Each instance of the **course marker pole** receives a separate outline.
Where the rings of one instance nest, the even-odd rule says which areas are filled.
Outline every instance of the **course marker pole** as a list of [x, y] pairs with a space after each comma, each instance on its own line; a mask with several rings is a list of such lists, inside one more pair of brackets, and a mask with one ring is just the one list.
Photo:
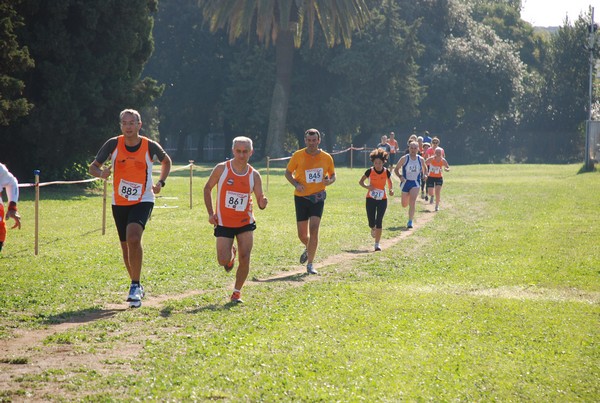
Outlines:
[[189, 160], [190, 173], [189, 184], [189, 195], [190, 193], [189, 200], [189, 208], [192, 209], [192, 205], [193, 197], [192, 188], [193, 172], [193, 168], [194, 160]]
[[267, 167], [267, 179], [266, 190], [268, 193], [269, 189], [269, 185], [270, 169], [270, 158], [271, 157], [267, 156], [267, 164], [266, 169]]
[[106, 229], [106, 217], [107, 197], [107, 179], [105, 179], [103, 185], [103, 202], [102, 223], [102, 235], [105, 235]]
[[35, 182], [35, 238], [34, 253], [37, 257], [39, 250], [39, 182], [40, 170], [34, 170]]

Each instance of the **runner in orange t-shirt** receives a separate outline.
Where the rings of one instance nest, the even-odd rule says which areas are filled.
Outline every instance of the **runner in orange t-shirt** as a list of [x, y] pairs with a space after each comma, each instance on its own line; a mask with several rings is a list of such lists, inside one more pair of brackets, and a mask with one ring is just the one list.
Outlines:
[[304, 136], [306, 147], [295, 152], [288, 163], [285, 174], [286, 179], [295, 187], [294, 196], [298, 236], [306, 248], [300, 257], [300, 264], [307, 263], [307, 273], [312, 274], [318, 274], [313, 267], [313, 260], [315, 256], [318, 244], [318, 233], [326, 196], [325, 187], [334, 183], [336, 179], [333, 157], [318, 147], [321, 140], [320, 132], [315, 129], [308, 129]]
[[[242, 135], [233, 139], [232, 148], [233, 159], [217, 164], [214, 168], [204, 188], [204, 200], [208, 215], [208, 221], [215, 226], [214, 234], [216, 238], [217, 260], [228, 272], [234, 268], [236, 253], [240, 253], [234, 289], [230, 299], [235, 303], [242, 303], [241, 290], [249, 273], [250, 257], [253, 245], [253, 232], [256, 228], [252, 207], [253, 207], [252, 192], [256, 197], [260, 209], [266, 208], [268, 201], [263, 192], [261, 175], [248, 162], [253, 152], [253, 143], [251, 139]], [[213, 209], [212, 189], [217, 185], [216, 209]], [[233, 243], [237, 238], [237, 248]]]

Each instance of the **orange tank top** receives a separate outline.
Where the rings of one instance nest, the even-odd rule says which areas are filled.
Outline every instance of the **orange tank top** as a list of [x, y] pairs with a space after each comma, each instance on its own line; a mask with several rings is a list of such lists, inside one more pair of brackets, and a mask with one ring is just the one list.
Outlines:
[[217, 192], [217, 208], [218, 224], [225, 227], [238, 228], [254, 223], [254, 218], [252, 208], [252, 199], [251, 194], [254, 187], [254, 181], [253, 168], [247, 164], [247, 171], [240, 175], [234, 172], [231, 165], [231, 161], [227, 161], [223, 172], [219, 178]]
[[377, 189], [368, 191], [366, 197], [371, 198], [378, 200], [383, 200], [387, 199], [385, 188], [388, 180], [388, 169], [383, 169], [382, 173], [378, 173], [372, 166], [368, 177], [370, 185], [374, 186]]
[[438, 160], [437, 162], [434, 158], [430, 161], [429, 170], [429, 175], [427, 176], [434, 178], [441, 178], [443, 175], [443, 165], [444, 167], [443, 159]]
[[143, 202], [154, 202], [155, 198], [152, 189], [152, 161], [149, 154], [148, 138], [141, 137], [141, 144], [137, 151], [131, 153], [126, 149], [124, 135], [118, 136], [117, 146], [111, 157], [113, 169], [113, 204], [123, 206], [131, 205]]

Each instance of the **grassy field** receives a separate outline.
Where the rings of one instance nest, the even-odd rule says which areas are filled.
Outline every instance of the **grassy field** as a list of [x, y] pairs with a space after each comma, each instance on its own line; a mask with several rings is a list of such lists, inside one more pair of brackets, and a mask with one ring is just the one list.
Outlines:
[[364, 210], [364, 189], [357, 184], [364, 169], [338, 168], [338, 181], [329, 188], [315, 268], [321, 275], [306, 276], [297, 260], [303, 248], [297, 239], [291, 189], [279, 167], [270, 169], [267, 210], [256, 212], [257, 226], [249, 280], [243, 290], [245, 305], [228, 304], [234, 277], [216, 264], [215, 243], [202, 201], [202, 187], [211, 169], [197, 166], [193, 182], [193, 204], [190, 210], [188, 171], [175, 172], [169, 179], [144, 236], [145, 253], [142, 280], [148, 297], [141, 309], [126, 309], [128, 281], [110, 211], [105, 235], [101, 234], [102, 193], [70, 185], [41, 187], [39, 255], [34, 256], [34, 190], [22, 188], [19, 208], [24, 221], [22, 231], [11, 230], [0, 260], [0, 401], [326, 401], [600, 401], [600, 173], [578, 174], [579, 165], [479, 165], [454, 167], [446, 176], [440, 212], [434, 213], [430, 206], [419, 200], [414, 230], [406, 231], [407, 212], [393, 196], [384, 221], [384, 251], [374, 253]]

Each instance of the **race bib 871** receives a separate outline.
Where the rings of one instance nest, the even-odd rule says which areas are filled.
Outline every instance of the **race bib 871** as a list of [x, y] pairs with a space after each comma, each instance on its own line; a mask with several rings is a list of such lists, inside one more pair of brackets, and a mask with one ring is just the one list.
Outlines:
[[374, 190], [372, 190], [369, 192], [371, 197], [376, 200], [382, 200], [384, 196], [384, 190], [376, 189]]

